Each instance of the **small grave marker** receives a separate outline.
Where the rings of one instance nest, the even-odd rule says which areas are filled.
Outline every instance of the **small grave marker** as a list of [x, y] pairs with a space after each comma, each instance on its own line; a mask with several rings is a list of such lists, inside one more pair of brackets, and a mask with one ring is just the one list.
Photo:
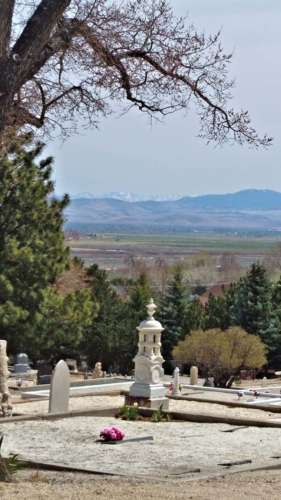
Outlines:
[[28, 355], [24, 353], [21, 353], [16, 356], [16, 362], [14, 366], [14, 373], [17, 374], [25, 374], [29, 372], [30, 372], [31, 368], [30, 368]]
[[192, 366], [190, 370], [190, 384], [193, 385], [198, 385], [198, 367], [196, 366]]
[[37, 362], [38, 374], [38, 384], [50, 384], [51, 380], [52, 371], [52, 367], [50, 363], [46, 361], [42, 360], [41, 360]]
[[180, 371], [178, 367], [176, 367], [173, 374], [173, 393], [172, 391], [173, 396], [178, 396], [180, 393], [180, 384], [179, 377]]
[[60, 360], [55, 367], [52, 377], [51, 381], [49, 403], [49, 413], [55, 414], [56, 413], [63, 413], [68, 412], [69, 406], [70, 379], [70, 375], [68, 367], [64, 360]]

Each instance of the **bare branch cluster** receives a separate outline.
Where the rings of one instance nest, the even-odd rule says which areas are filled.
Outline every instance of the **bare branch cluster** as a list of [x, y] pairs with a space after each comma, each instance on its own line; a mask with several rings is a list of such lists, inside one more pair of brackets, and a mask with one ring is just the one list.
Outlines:
[[167, 0], [31, 0], [24, 2], [17, 0], [0, 0], [0, 133], [8, 127], [14, 127], [18, 130], [29, 126], [51, 132], [59, 128], [68, 133], [73, 131], [78, 116], [83, 117], [85, 125], [96, 126], [101, 115], [112, 113], [116, 103], [127, 102], [126, 108], [135, 107], [151, 116], [161, 116], [194, 106], [199, 116], [201, 127], [200, 135], [210, 141], [221, 143], [228, 141], [267, 146], [272, 138], [258, 136], [252, 125], [247, 111], [236, 112], [228, 106], [234, 82], [228, 78], [228, 66], [231, 60], [231, 54], [225, 54], [220, 44], [220, 33], [210, 36], [200, 33], [183, 18], [176, 18]]

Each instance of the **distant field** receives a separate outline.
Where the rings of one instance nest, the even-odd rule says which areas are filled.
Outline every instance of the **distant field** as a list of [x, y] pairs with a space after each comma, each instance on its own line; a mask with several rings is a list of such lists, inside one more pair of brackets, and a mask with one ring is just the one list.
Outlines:
[[118, 247], [141, 245], [142, 246], [157, 246], [161, 247], [164, 245], [168, 247], [179, 248], [185, 248], [194, 251], [203, 250], [225, 252], [223, 251], [238, 252], [266, 252], [271, 250], [277, 243], [281, 243], [281, 237], [248, 237], [217, 235], [181, 235], [177, 236], [165, 235], [150, 235], [103, 234], [96, 237], [88, 238], [82, 238], [78, 240], [69, 240], [68, 243], [71, 248], [76, 247], [87, 248]]
[[169, 235], [145, 234], [141, 235], [113, 234], [97, 234], [97, 237], [82, 238], [78, 240], [70, 240], [67, 242], [71, 249], [73, 255], [77, 256], [83, 259], [86, 264], [96, 263], [102, 267], [110, 269], [116, 269], [122, 267], [131, 256], [147, 259], [155, 259], [159, 257], [164, 257], [167, 261], [172, 262], [197, 253], [201, 251], [210, 253], [218, 256], [224, 253], [230, 253], [235, 255], [243, 266], [247, 266], [257, 260], [262, 260], [265, 255], [270, 252], [281, 243], [281, 237], [257, 237], [214, 235], [193, 234], [181, 235]]

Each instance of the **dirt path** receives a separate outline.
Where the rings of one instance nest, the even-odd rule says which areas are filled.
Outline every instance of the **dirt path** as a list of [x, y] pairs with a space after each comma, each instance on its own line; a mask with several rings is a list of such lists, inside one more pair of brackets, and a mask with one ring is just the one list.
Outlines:
[[216, 479], [189, 482], [181, 480], [177, 480], [162, 482], [149, 482], [121, 479], [107, 479], [80, 474], [53, 473], [40, 471], [25, 471], [18, 474], [16, 480], [12, 483], [0, 483], [0, 500], [43, 500], [47, 499], [78, 500], [136, 500], [140, 499], [171, 500], [175, 499], [218, 500], [280, 500], [281, 476], [280, 471], [256, 472], [231, 475]]

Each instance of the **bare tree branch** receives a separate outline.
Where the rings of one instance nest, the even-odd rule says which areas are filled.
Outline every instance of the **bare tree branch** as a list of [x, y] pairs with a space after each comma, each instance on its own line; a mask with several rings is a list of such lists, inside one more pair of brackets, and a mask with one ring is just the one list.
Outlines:
[[[110, 0], [29, 0], [29, 4], [18, 1], [0, 1], [0, 55], [0, 139], [6, 128], [23, 129], [27, 126], [43, 129], [45, 134], [59, 125], [63, 133], [74, 133], [77, 116], [83, 118], [86, 126], [96, 126], [100, 115], [109, 114], [118, 102], [128, 102], [151, 117], [163, 116], [181, 109], [187, 110], [192, 102], [198, 114], [201, 129], [200, 135], [209, 141], [246, 143], [255, 146], [268, 146], [272, 139], [267, 136], [260, 137], [252, 126], [247, 111], [236, 112], [228, 106], [234, 82], [228, 78], [228, 67], [232, 56], [224, 53], [220, 44], [221, 33], [210, 36], [198, 32], [182, 18], [176, 18], [167, 0], [127, 0], [115, 2]], [[12, 25], [14, 45], [10, 50], [9, 36]], [[11, 22], [19, 13], [14, 6], [20, 9], [20, 24]], [[5, 60], [1, 59], [1, 50], [7, 53]]]

